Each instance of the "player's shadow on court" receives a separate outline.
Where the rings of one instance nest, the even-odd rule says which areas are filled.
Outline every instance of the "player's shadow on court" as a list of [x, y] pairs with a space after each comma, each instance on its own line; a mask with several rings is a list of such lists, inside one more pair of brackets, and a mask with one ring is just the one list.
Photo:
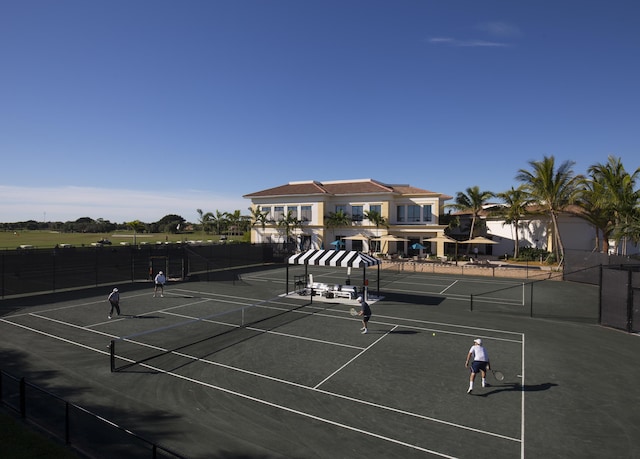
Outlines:
[[473, 393], [473, 395], [483, 397], [487, 397], [491, 395], [495, 395], [502, 392], [534, 392], [545, 391], [557, 386], [557, 384], [553, 383], [546, 383], [530, 385], [525, 385], [523, 386], [518, 383], [510, 383], [508, 384], [496, 385], [492, 385], [489, 387], [487, 392], [481, 393]]
[[418, 331], [414, 330], [391, 330], [387, 333], [391, 334], [406, 335], [411, 335], [419, 333]]

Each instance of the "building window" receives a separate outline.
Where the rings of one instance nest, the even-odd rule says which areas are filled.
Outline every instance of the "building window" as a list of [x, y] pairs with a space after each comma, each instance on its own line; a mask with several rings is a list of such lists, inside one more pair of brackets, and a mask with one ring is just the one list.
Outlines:
[[376, 212], [379, 214], [377, 215], [382, 215], [381, 212], [381, 210], [382, 206], [378, 204], [374, 205], [369, 205], [369, 211], [372, 212]]
[[288, 212], [288, 216], [289, 214], [292, 218], [297, 219], [298, 211], [298, 207], [296, 206], [288, 206], [287, 210]]
[[347, 212], [346, 205], [336, 205], [335, 207], [335, 211], [336, 213], [341, 212], [345, 214], [347, 214]]
[[421, 207], [417, 205], [408, 205], [407, 208], [407, 222], [413, 223], [416, 222], [420, 222], [420, 215]]
[[432, 220], [432, 205], [424, 205], [423, 208], [423, 213], [422, 220], [425, 222], [431, 222]]
[[260, 212], [266, 215], [266, 219], [268, 220], [271, 219], [271, 207], [269, 206], [260, 206], [259, 209]]
[[364, 217], [363, 206], [359, 205], [360, 206], [353, 206], [351, 207], [352, 213], [352, 221], [362, 221]]
[[405, 206], [397, 206], [396, 211], [396, 221], [399, 223], [405, 222]]
[[301, 206], [301, 220], [304, 222], [310, 222], [312, 219], [312, 206]]
[[274, 212], [273, 219], [276, 221], [280, 221], [284, 219], [284, 206], [275, 206], [274, 208]]

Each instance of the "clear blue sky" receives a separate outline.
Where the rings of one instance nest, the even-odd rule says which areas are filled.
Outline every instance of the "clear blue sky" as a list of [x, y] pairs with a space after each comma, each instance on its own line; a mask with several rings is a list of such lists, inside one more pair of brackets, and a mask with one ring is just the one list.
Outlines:
[[0, 0], [0, 221], [37, 220], [65, 221], [87, 216], [121, 222], [139, 219], [150, 223], [172, 213], [197, 222], [197, 211], [246, 211], [250, 204], [242, 195], [294, 181], [372, 178], [387, 183], [403, 183], [450, 195], [474, 185], [500, 193], [518, 184], [513, 177], [530, 162], [552, 154], [557, 161], [574, 160], [576, 173], [583, 173], [593, 163], [605, 163], [609, 154], [619, 157], [629, 172], [640, 166], [640, 3], [636, 0], [489, 1], [395, 0], [278, 0], [178, 1], [148, 0]]

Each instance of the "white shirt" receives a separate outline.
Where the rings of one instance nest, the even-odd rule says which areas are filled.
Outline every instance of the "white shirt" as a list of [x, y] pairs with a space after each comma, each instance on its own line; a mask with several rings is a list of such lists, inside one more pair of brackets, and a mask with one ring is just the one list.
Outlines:
[[484, 347], [480, 345], [474, 344], [470, 349], [469, 353], [471, 354], [471, 361], [476, 361], [489, 362], [489, 357], [487, 352]]

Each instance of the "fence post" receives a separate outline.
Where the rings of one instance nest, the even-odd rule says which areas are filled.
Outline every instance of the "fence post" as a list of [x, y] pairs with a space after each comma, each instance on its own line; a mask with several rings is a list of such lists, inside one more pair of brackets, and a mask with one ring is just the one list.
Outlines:
[[58, 249], [54, 248], [52, 254], [52, 260], [53, 258], [52, 265], [52, 291], [55, 292], [56, 290], [56, 262], [57, 250]]
[[533, 296], [534, 282], [531, 282], [530, 285], [530, 317], [533, 318]]
[[24, 377], [23, 376], [20, 380], [19, 388], [20, 390], [20, 409], [21, 417], [26, 420], [26, 382]]
[[66, 446], [71, 444], [70, 439], [70, 425], [69, 406], [69, 402], [65, 401], [65, 442]]
[[599, 279], [598, 283], [599, 289], [598, 313], [598, 324], [602, 326], [602, 298], [603, 276], [603, 265], [602, 262], [599, 266]]
[[633, 302], [633, 275], [632, 277], [633, 272], [630, 268], [627, 271], [628, 276], [627, 285], [627, 332], [632, 333]]
[[115, 372], [115, 345], [114, 340], [111, 340], [109, 345], [110, 357], [110, 366], [111, 372]]

